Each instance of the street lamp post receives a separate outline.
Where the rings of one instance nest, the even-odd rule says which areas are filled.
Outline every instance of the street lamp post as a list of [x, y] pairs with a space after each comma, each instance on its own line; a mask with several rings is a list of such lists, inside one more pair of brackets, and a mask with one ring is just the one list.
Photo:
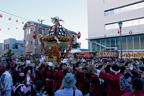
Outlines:
[[[42, 19], [38, 19], [39, 22], [41, 22], [41, 35], [42, 33], [42, 25], [43, 21], [45, 21], [44, 17], [40, 18]], [[41, 57], [42, 55], [42, 50], [41, 52]]]
[[121, 33], [122, 25], [122, 21], [119, 21], [118, 23], [120, 31], [120, 36], [121, 48], [121, 61], [122, 59], [122, 31]]

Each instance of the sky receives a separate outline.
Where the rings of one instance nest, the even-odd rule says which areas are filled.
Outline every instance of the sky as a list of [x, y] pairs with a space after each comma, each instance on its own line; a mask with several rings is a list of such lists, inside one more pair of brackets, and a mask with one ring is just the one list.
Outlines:
[[[53, 17], [57, 16], [64, 21], [63, 25], [66, 29], [74, 31], [78, 33], [79, 32], [81, 32], [81, 38], [77, 41], [80, 42], [81, 42], [81, 48], [87, 49], [88, 47], [88, 41], [86, 40], [88, 37], [88, 25], [87, 4], [87, 0], [0, 0], [0, 10], [6, 11], [6, 12], [25, 18], [29, 19], [28, 20], [24, 20], [20, 18], [18, 18], [2, 12], [0, 11], [0, 14], [4, 15], [2, 16], [4, 17], [0, 18], [0, 42], [3, 43], [4, 41], [4, 39], [12, 38], [16, 38], [18, 40], [23, 40], [24, 38], [24, 30], [22, 29], [24, 25], [22, 22], [28, 22], [26, 21], [31, 20], [37, 22], [38, 22], [38, 19], [41, 19], [44, 15], [45, 19], [45, 22], [44, 20], [43, 24], [52, 25], [54, 24], [51, 21], [51, 17]], [[11, 20], [8, 20], [8, 18], [11, 18]], [[15, 21], [18, 20], [18, 23]], [[7, 29], [9, 28], [10, 30]], [[19, 29], [16, 29], [17, 28]]]

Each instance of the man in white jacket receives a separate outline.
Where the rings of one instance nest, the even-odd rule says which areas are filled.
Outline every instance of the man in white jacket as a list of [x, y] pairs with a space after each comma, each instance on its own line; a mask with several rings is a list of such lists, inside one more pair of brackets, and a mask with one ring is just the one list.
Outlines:
[[12, 77], [10, 73], [11, 71], [11, 67], [10, 66], [6, 66], [6, 70], [1, 76], [1, 80], [0, 84], [1, 90], [1, 95], [4, 96], [11, 96], [11, 92], [13, 84]]

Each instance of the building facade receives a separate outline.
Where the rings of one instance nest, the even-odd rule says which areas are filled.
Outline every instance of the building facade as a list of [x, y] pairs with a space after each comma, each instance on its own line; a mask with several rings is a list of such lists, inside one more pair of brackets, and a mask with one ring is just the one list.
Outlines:
[[[24, 49], [24, 54], [27, 55], [36, 55], [37, 57], [41, 57], [39, 56], [44, 55], [43, 51], [41, 51], [41, 43], [39, 39], [39, 36], [43, 35], [49, 30], [47, 29], [51, 27], [51, 26], [43, 24], [42, 25], [39, 23], [31, 21], [27, 21], [29, 22], [26, 22], [23, 28], [24, 32], [24, 46], [25, 44]], [[68, 32], [71, 34], [75, 34], [72, 36], [75, 36], [76, 38], [77, 34], [77, 33], [73, 31], [68, 30]], [[37, 33], [35, 34], [37, 35], [35, 39], [33, 37], [33, 32]]]
[[88, 0], [88, 33], [89, 47], [90, 51], [113, 51], [115, 50], [120, 52], [121, 47], [121, 43], [119, 31], [119, 27], [118, 22], [121, 21], [122, 21], [122, 48], [123, 52], [144, 52], [144, 1], [142, 0]]
[[4, 44], [2, 43], [0, 43], [0, 55], [3, 55], [4, 48]]
[[20, 55], [18, 56], [24, 55], [24, 41], [13, 39], [15, 38], [11, 38], [4, 40], [4, 55], [6, 55], [9, 49], [10, 50], [11, 50], [12, 53], [14, 53], [14, 55]]

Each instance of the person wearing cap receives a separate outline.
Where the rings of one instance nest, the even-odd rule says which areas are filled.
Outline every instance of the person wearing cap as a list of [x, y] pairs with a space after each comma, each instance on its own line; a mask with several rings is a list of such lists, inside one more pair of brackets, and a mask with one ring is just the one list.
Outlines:
[[0, 84], [1, 92], [2, 96], [11, 96], [11, 92], [13, 84], [13, 82], [12, 77], [10, 73], [11, 71], [11, 67], [10, 66], [6, 66], [6, 70], [1, 76], [1, 80]]
[[132, 83], [132, 86], [133, 92], [128, 92], [122, 95], [123, 96], [144, 96], [143, 92], [142, 94], [143, 86], [143, 81], [141, 79], [137, 78], [135, 78]]
[[55, 96], [83, 96], [80, 90], [78, 90], [75, 86], [77, 80], [76, 80], [75, 76], [71, 73], [67, 73], [63, 79], [62, 81], [62, 85], [59, 90], [58, 89], [55, 93]]
[[47, 92], [49, 96], [52, 96], [53, 88], [53, 80], [54, 76], [53, 69], [52, 70], [53, 63], [52, 62], [48, 62], [48, 65], [46, 69], [47, 70], [46, 73], [46, 79], [45, 80]]
[[111, 74], [107, 73], [103, 71], [97, 70], [98, 69], [95, 70], [97, 74], [96, 75], [100, 78], [108, 82], [109, 82], [108, 93], [107, 91], [107, 96], [120, 96], [126, 92], [127, 91], [126, 87], [125, 80], [124, 76], [120, 73], [120, 70], [119, 65], [118, 67], [115, 63], [112, 67], [110, 67]]

